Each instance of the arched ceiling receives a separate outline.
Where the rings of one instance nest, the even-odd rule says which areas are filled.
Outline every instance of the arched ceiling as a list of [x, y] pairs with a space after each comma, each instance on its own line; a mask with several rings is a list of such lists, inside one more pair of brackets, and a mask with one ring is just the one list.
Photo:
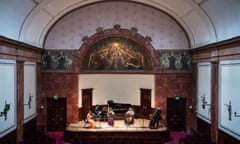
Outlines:
[[49, 49], [78, 49], [82, 44], [82, 39], [85, 35], [89, 37], [95, 33], [97, 28], [100, 27], [104, 29], [111, 29], [114, 25], [118, 24], [123, 29], [127, 29], [136, 28], [138, 33], [144, 37], [148, 36], [152, 39], [151, 43], [155, 49], [189, 49], [189, 43], [187, 37], [185, 33], [178, 23], [171, 17], [163, 12], [141, 4], [135, 3], [126, 2], [118, 1], [109, 1], [111, 2], [98, 3], [92, 4], [81, 8], [69, 13], [61, 18], [49, 31], [45, 41], [44, 48]]
[[[183, 29], [185, 31], [190, 42], [189, 48], [194, 48], [216, 42], [236, 37], [240, 35], [240, 27], [239, 29], [240, 21], [240, 0], [161, 0], [130, 0], [124, 2], [133, 2], [149, 6], [153, 8], [164, 12], [174, 19]], [[87, 4], [88, 5], [106, 1], [96, 0], [23, 0], [19, 1], [13, 0], [0, 0], [0, 15], [4, 20], [0, 22], [0, 35], [7, 37], [40, 47], [44, 48], [44, 41], [49, 32], [56, 22], [61, 21], [60, 19], [67, 14], [76, 9], [85, 9]], [[105, 27], [111, 27], [109, 26], [98, 24], [95, 29], [92, 25], [92, 31], [85, 34], [89, 36], [93, 30], [96, 30], [98, 26]], [[114, 6], [110, 9], [106, 12], [110, 14], [116, 12]], [[155, 40], [155, 37], [160, 37], [152, 32], [147, 34]], [[141, 21], [146, 21], [146, 23], [150, 23], [148, 20], [148, 15], [144, 16]], [[125, 25], [125, 23], [121, 21], [118, 22], [121, 23], [121, 27], [129, 27], [129, 25]], [[150, 11], [144, 11], [144, 9], [140, 9], [138, 12], [143, 14]], [[139, 18], [136, 12], [131, 19]], [[108, 21], [114, 22], [118, 19], [108, 19]], [[97, 16], [101, 16], [100, 14], [96, 16], [96, 19], [101, 19]], [[151, 24], [147, 24], [147, 26], [152, 26]], [[96, 14], [96, 12], [88, 12], [92, 13]], [[134, 26], [138, 26], [136, 22]], [[87, 21], [85, 26], [88, 26]], [[156, 43], [156, 40], [151, 43]]]

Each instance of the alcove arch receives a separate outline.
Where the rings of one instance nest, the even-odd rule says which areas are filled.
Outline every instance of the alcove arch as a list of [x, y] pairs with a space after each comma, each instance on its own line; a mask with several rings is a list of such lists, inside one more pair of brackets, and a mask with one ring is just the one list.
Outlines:
[[[127, 73], [154, 73], [158, 71], [160, 66], [158, 58], [160, 53], [154, 49], [151, 43], [151, 38], [148, 36], [143, 36], [138, 33], [136, 28], [126, 29], [122, 28], [118, 23], [109, 29], [97, 28], [96, 33], [90, 37], [86, 36], [82, 38], [83, 43], [79, 49], [74, 52], [74, 54], [78, 59], [75, 64], [79, 66], [79, 73], [97, 73], [106, 72], [110, 73], [114, 72]], [[118, 51], [118, 62], [117, 66], [109, 65], [113, 62], [114, 55], [109, 55], [114, 49], [114, 44], [117, 46], [119, 43], [112, 43], [117, 40], [123, 45]], [[94, 61], [91, 57], [95, 57], [95, 61], [99, 63], [104, 66], [97, 65], [97, 67], [92, 66]], [[100, 54], [103, 54], [104, 58], [103, 62], [101, 62]], [[125, 58], [120, 58], [119, 54], [120, 55]], [[108, 46], [112, 45], [112, 49]], [[130, 58], [136, 62], [129, 60]], [[107, 62], [111, 61], [110, 64]]]

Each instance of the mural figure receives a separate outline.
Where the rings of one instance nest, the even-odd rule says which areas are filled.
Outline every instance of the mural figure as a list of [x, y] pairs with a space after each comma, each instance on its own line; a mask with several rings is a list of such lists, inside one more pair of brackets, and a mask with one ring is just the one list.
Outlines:
[[52, 69], [52, 61], [53, 61], [51, 56], [51, 52], [49, 50], [46, 55], [43, 55], [43, 64], [44, 64], [47, 66], [44, 68], [48, 69]]
[[63, 51], [60, 51], [60, 52], [56, 60], [54, 60], [58, 62], [58, 67], [56, 68], [62, 70], [66, 69], [65, 65], [66, 59]]
[[175, 64], [176, 58], [175, 58], [173, 53], [172, 52], [171, 56], [168, 57], [169, 62], [169, 66], [168, 69], [172, 70], [176, 70]]
[[189, 66], [189, 61], [187, 57], [185, 52], [184, 51], [181, 57], [181, 62], [182, 66], [181, 70], [189, 70], [188, 64]]

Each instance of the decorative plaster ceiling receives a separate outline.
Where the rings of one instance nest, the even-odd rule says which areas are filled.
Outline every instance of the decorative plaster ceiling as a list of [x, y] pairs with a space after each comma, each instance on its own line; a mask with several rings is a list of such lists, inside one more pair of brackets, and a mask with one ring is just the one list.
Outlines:
[[161, 11], [152, 8], [147, 6], [135, 3], [117, 2], [109, 2], [105, 3], [99, 3], [84, 7], [76, 10], [68, 14], [58, 21], [52, 28], [47, 35], [45, 43], [44, 48], [49, 49], [77, 49], [81, 46], [83, 37], [93, 35], [98, 27], [102, 27], [103, 29], [107, 29], [112, 28], [115, 24], [119, 24], [123, 28], [127, 29], [131, 29], [132, 27], [137, 28], [139, 34], [145, 37], [150, 36], [152, 40], [152, 44], [155, 49], [189, 49], [189, 44], [188, 40], [183, 30], [175, 20], [171, 17]]
[[[122, 5], [116, 5], [106, 10], [97, 7], [99, 6], [105, 8], [108, 3], [119, 3], [115, 1], [84, 0], [42, 0], [37, 6], [31, 13], [27, 18], [23, 25], [22, 30], [20, 36], [20, 40], [43, 48], [44, 41], [50, 28], [63, 16], [68, 13], [75, 9], [79, 8], [85, 15], [80, 18], [86, 19], [87, 16], [90, 21], [84, 21], [81, 25], [85, 23], [84, 29], [88, 33], [82, 33], [78, 35], [89, 35], [93, 33], [99, 25], [106, 28], [118, 23], [123, 27], [127, 27], [127, 28], [136, 26], [140, 33], [145, 35], [149, 35], [154, 41], [151, 43], [157, 48], [162, 48], [158, 41], [161, 37], [158, 32], [162, 30], [157, 29], [157, 26], [162, 22], [158, 19], [160, 18], [156, 19], [157, 15], [162, 16], [166, 18], [161, 12], [157, 12], [157, 10], [144, 6], [139, 7], [139, 4], [133, 4], [132, 2], [140, 3], [148, 5], [163, 11], [165, 12], [175, 19], [183, 28], [185, 30], [190, 41], [190, 48], [192, 48], [216, 41], [214, 29], [211, 22], [207, 16], [201, 8], [194, 1], [188, 0], [178, 0], [176, 4], [176, 0], [143, 0], [121, 1], [127, 5], [131, 5], [133, 7], [127, 7], [127, 11], [119, 9], [125, 7]], [[163, 47], [167, 49], [174, 47], [170, 45], [170, 46]], [[114, 13], [119, 16], [118, 18], [114, 17]], [[92, 6], [84, 7], [85, 6], [94, 3]], [[172, 20], [170, 20], [172, 25], [173, 24]], [[175, 49], [179, 46], [174, 46]], [[174, 36], [174, 33], [170, 34]], [[71, 46], [75, 48], [75, 45]], [[181, 46], [181, 48], [187, 46]], [[105, 20], [102, 19], [104, 16]], [[88, 9], [92, 11], [88, 11]], [[95, 22], [93, 21], [95, 18]]]

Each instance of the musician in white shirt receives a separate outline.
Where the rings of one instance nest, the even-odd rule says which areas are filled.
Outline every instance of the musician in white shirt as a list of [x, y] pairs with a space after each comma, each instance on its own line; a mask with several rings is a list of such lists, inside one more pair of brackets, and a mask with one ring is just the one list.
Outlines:
[[125, 123], [129, 124], [133, 124], [134, 122], [135, 113], [132, 107], [129, 107], [129, 109], [125, 114]]

